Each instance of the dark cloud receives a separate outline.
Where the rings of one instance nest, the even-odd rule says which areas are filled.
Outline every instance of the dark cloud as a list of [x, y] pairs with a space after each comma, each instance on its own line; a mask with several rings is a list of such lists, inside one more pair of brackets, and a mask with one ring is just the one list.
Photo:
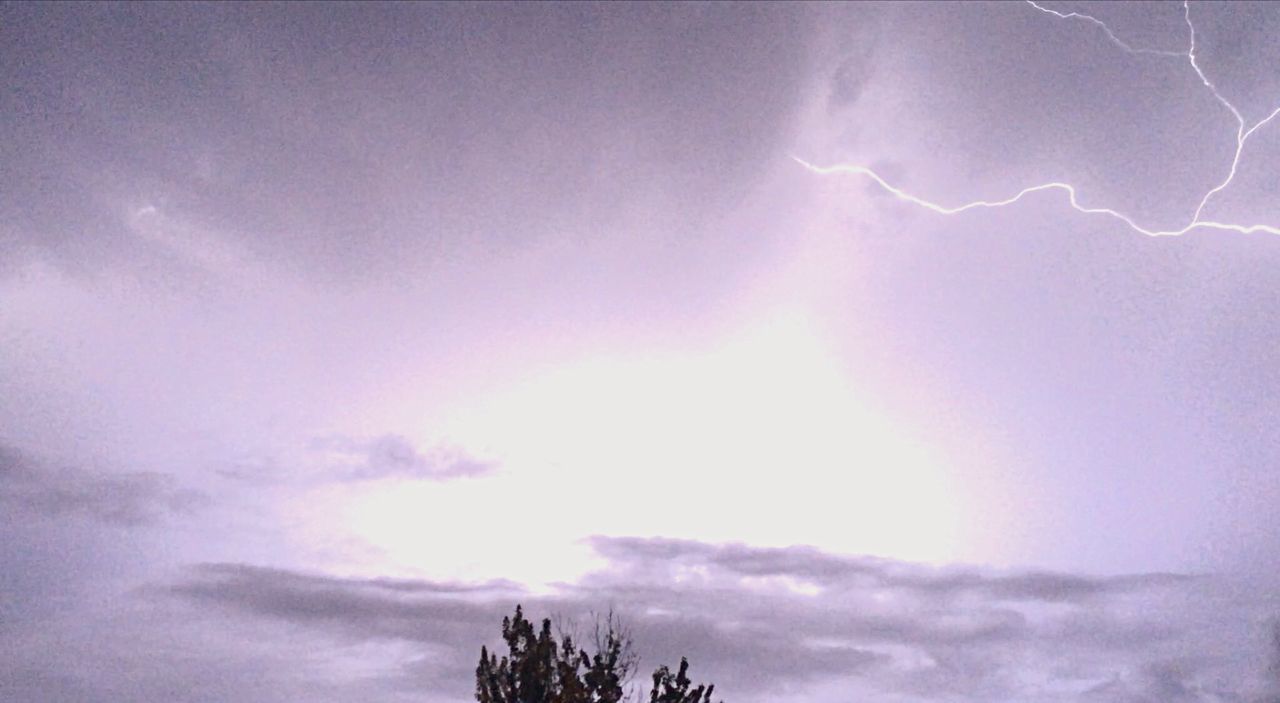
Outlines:
[[854, 105], [859, 99], [867, 86], [874, 76], [874, 58], [875, 40], [855, 43], [853, 52], [842, 59], [832, 75], [828, 100], [828, 107], [834, 111]]
[[[768, 549], [668, 540], [594, 538], [591, 543], [610, 564], [575, 584], [562, 584], [551, 593], [532, 593], [506, 581], [471, 585], [409, 580], [343, 578], [234, 564], [198, 566], [162, 592], [256, 617], [304, 625], [360, 642], [398, 641], [417, 643], [439, 654], [431, 666], [417, 660], [414, 676], [463, 695], [469, 686], [469, 663], [480, 643], [492, 643], [499, 619], [519, 601], [532, 613], [577, 616], [611, 605], [629, 620], [647, 667], [689, 656], [703, 676], [718, 681], [726, 695], [747, 701], [842, 681], [867, 694], [911, 691], [921, 700], [989, 700], [991, 696], [1054, 701], [1046, 692], [1063, 685], [1101, 700], [1127, 700], [1131, 692], [1158, 697], [1173, 692], [1189, 702], [1211, 685], [1212, 658], [1176, 659], [1169, 645], [1188, 634], [1160, 608], [1161, 594], [1199, 586], [1200, 580], [1173, 575], [1104, 578], [1046, 572], [1001, 574], [969, 569], [954, 573], [898, 562], [836, 556], [808, 548]], [[1121, 672], [1114, 691], [1099, 682]]]
[[[121, 215], [122, 201], [164, 201], [175, 212], [252, 250], [256, 257], [335, 277], [384, 270], [473, 244], [463, 239], [483, 236], [509, 246], [551, 235], [564, 217], [580, 219], [584, 228], [617, 215], [617, 204], [662, 174], [682, 206], [718, 199], [725, 180], [750, 181], [756, 159], [779, 142], [800, 83], [807, 12], [796, 8], [635, 5], [356, 7], [123, 7], [105, 8], [0, 6], [7, 37], [0, 72], [12, 89], [0, 97], [9, 119], [0, 128], [6, 167], [0, 182], [12, 195], [0, 237], [57, 254], [64, 263], [148, 256]], [[563, 217], [545, 215], [547, 203], [575, 203]]]
[[1102, 578], [1051, 572], [1031, 571], [1003, 575], [956, 568], [930, 568], [865, 557], [844, 557], [824, 553], [812, 547], [796, 547], [764, 549], [740, 545], [711, 545], [694, 541], [626, 538], [591, 538], [591, 543], [601, 554], [625, 564], [664, 565], [667, 570], [683, 563], [712, 563], [729, 572], [742, 576], [786, 576], [809, 582], [820, 587], [868, 587], [927, 593], [940, 597], [958, 597], [968, 594], [979, 595], [993, 600], [1055, 602], [1085, 601], [1096, 596], [1142, 590], [1185, 582], [1194, 577], [1178, 574], [1148, 574]]
[[492, 609], [481, 604], [485, 598], [511, 602], [527, 594], [507, 583], [501, 582], [479, 586], [379, 579], [346, 579], [238, 564], [210, 564], [192, 568], [187, 580], [171, 587], [172, 592], [184, 597], [231, 607], [247, 612], [305, 624], [333, 626], [356, 638], [393, 638], [455, 646], [462, 645], [454, 637], [473, 634], [492, 624]]
[[100, 474], [70, 467], [51, 467], [8, 447], [0, 446], [0, 504], [8, 510], [32, 516], [57, 519], [78, 518], [115, 526], [130, 527], [154, 523], [168, 516], [189, 514], [208, 503], [209, 497], [200, 491], [180, 487], [172, 476], [151, 472]]

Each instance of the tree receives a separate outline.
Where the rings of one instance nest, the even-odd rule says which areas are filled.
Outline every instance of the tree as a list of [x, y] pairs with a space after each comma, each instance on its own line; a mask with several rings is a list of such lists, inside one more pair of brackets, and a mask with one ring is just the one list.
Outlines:
[[650, 703], [710, 703], [714, 685], [699, 685], [690, 692], [692, 682], [687, 678], [688, 660], [682, 657], [678, 673], [673, 678], [667, 666], [660, 667], [653, 675], [653, 687], [650, 698]]
[[[552, 635], [551, 619], [543, 619], [540, 630], [524, 617], [522, 607], [517, 605], [514, 617], [504, 617], [501, 631], [509, 653], [500, 658], [482, 646], [480, 660], [476, 670], [476, 700], [480, 703], [620, 703], [627, 698], [625, 687], [636, 666], [637, 660], [629, 633], [611, 613], [604, 621], [597, 619], [595, 633], [595, 653], [591, 655], [576, 647], [571, 634]], [[667, 667], [660, 667], [653, 675], [654, 686], [650, 698], [650, 703], [711, 703], [712, 686], [700, 685], [690, 690], [692, 683], [687, 677], [688, 661], [682, 658], [678, 674], [673, 677]]]

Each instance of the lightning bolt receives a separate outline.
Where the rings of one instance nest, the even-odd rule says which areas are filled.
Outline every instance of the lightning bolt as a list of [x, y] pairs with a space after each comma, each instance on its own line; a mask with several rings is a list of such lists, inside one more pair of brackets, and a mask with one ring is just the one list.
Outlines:
[[1153, 49], [1135, 48], [1121, 39], [1103, 22], [1092, 16], [1076, 12], [1063, 13], [1040, 5], [1032, 0], [1024, 0], [1030, 5], [1041, 12], [1063, 19], [1076, 19], [1090, 23], [1100, 28], [1106, 35], [1111, 42], [1130, 54], [1142, 54], [1183, 58], [1187, 55], [1180, 52]]
[[1129, 54], [1174, 57], [1187, 60], [1200, 81], [1231, 114], [1236, 122], [1236, 147], [1228, 174], [1220, 183], [1205, 193], [1188, 223], [1180, 229], [1164, 230], [1145, 228], [1127, 215], [1111, 208], [1085, 206], [1079, 202], [1075, 187], [1068, 183], [1053, 182], [1027, 187], [1010, 197], [999, 200], [979, 200], [952, 207], [930, 201], [894, 186], [869, 167], [849, 164], [818, 166], [796, 156], [791, 158], [809, 171], [822, 175], [860, 175], [869, 178], [894, 197], [944, 215], [952, 215], [979, 208], [997, 208], [1013, 204], [1034, 193], [1054, 190], [1066, 192], [1070, 207], [1084, 214], [1106, 215], [1120, 221], [1136, 232], [1149, 236], [1179, 236], [1197, 228], [1229, 231], [1245, 234], [1259, 232], [1280, 235], [1280, 227], [1264, 224], [1243, 225], [1202, 219], [1203, 212], [1213, 196], [1228, 187], [1234, 178], [1247, 140], [1262, 127], [1280, 115], [1280, 105], [1250, 128], [1241, 113], [1217, 88], [1200, 67], [1196, 55], [1196, 31], [1192, 20], [1189, 0], [1183, 2], [1184, 18], [1189, 30], [1189, 49], [1185, 52], [1133, 47], [1116, 35], [1106, 23], [1090, 15], [1076, 12], [1063, 13], [1043, 6], [1032, 0], [1024, 0], [1028, 5], [1041, 12], [1061, 19], [1085, 22], [1100, 28], [1111, 42]]

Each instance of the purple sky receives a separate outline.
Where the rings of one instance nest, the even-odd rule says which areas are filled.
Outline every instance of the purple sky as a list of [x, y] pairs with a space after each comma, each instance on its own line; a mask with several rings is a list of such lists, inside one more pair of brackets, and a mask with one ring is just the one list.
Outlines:
[[1280, 680], [1268, 673], [1270, 624], [1280, 613], [1280, 168], [1280, 9], [1270, 3], [1004, 3], [949, 4], [0, 4], [0, 701], [456, 701], [470, 698], [475, 656], [514, 605], [580, 619], [612, 605], [633, 624], [648, 668], [686, 655], [728, 701], [1266, 703], [1280, 697]]

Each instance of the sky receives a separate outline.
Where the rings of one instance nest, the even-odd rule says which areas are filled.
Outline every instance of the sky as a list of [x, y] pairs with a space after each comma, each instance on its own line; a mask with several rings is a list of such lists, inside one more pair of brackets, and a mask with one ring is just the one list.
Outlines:
[[2, 3], [0, 16], [0, 699], [18, 701], [384, 702], [470, 700], [479, 646], [498, 644], [501, 618], [515, 608], [580, 624], [611, 608], [632, 626], [645, 670], [686, 657], [728, 702], [1270, 703], [1280, 698], [1280, 529], [1280, 344], [1280, 9], [1271, 3], [464, 4]]

